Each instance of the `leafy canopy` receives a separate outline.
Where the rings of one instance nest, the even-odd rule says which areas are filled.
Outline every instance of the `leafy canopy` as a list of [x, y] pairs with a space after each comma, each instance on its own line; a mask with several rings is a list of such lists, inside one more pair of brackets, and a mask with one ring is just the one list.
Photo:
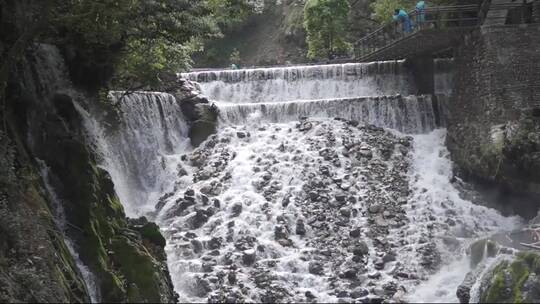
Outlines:
[[[392, 21], [392, 17], [394, 13], [395, 9], [404, 9], [408, 11], [413, 10], [418, 0], [375, 0], [371, 5], [373, 12], [373, 18], [381, 23], [386, 23]], [[458, 0], [428, 0], [430, 1], [425, 1], [428, 6], [448, 5], [455, 4]]]
[[304, 10], [304, 27], [307, 33], [308, 54], [308, 58], [312, 59], [323, 58], [330, 58], [335, 55], [347, 52], [351, 46], [346, 40], [347, 17], [349, 12], [349, 4], [347, 0], [308, 0], [305, 5]]
[[216, 22], [213, 17], [212, 4], [213, 0], [204, 0], [198, 1], [186, 0], [57, 0], [57, 26], [60, 32], [68, 32], [67, 39], [79, 46], [83, 45], [93, 49], [108, 49], [112, 51], [119, 50], [120, 55], [115, 64], [117, 81], [131, 83], [135, 82], [152, 85], [160, 82], [160, 76], [165, 73], [177, 72], [190, 66], [190, 53], [201, 46], [200, 40], [219, 36], [220, 32]]

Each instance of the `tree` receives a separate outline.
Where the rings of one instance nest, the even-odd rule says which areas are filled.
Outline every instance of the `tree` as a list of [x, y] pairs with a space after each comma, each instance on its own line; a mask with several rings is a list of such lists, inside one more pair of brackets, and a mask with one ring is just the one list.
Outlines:
[[231, 64], [240, 65], [241, 60], [241, 56], [239, 50], [235, 48], [234, 49], [231, 53], [230, 57], [229, 58], [229, 62], [230, 60]]
[[[416, 0], [375, 0], [371, 5], [373, 12], [373, 18], [381, 23], [386, 23], [392, 21], [392, 17], [394, 13], [395, 9], [404, 9], [408, 11], [412, 10], [418, 1]], [[430, 6], [447, 5], [456, 4], [459, 0], [431, 0], [425, 2]]]
[[307, 0], [304, 9], [304, 27], [307, 33], [308, 53], [308, 59], [325, 58], [331, 59], [334, 55], [346, 52], [351, 48], [350, 44], [345, 40], [346, 32], [347, 18], [349, 10], [349, 4], [347, 0]]
[[[139, 84], [156, 85], [160, 83], [162, 74], [178, 72], [189, 67], [191, 53], [201, 46], [201, 40], [219, 36], [220, 32], [212, 14], [212, 10], [208, 1], [176, 0], [54, 0], [57, 2], [56, 31], [66, 36], [67, 43], [77, 45], [77, 49], [100, 50], [110, 50], [110, 58], [116, 58], [113, 63], [115, 70], [115, 82], [124, 86], [135, 83]], [[86, 57], [96, 57], [94, 53]]]
[[394, 14], [395, 9], [402, 8], [406, 9], [410, 8], [413, 4], [414, 0], [378, 0], [372, 3], [373, 14], [375, 19], [381, 23], [391, 22]]

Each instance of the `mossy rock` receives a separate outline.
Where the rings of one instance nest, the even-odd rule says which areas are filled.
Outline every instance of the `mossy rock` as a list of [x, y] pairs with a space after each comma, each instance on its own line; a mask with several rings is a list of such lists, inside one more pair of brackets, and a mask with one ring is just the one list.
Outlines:
[[124, 275], [128, 287], [127, 292], [128, 302], [161, 302], [160, 285], [160, 276], [157, 272], [156, 262], [143, 246], [142, 247], [125, 236], [117, 236], [112, 240], [111, 249], [114, 253], [114, 263]]
[[148, 240], [161, 248], [164, 248], [166, 244], [166, 240], [165, 239], [161, 233], [156, 223], [150, 222], [142, 227], [140, 230], [141, 235], [143, 238]]
[[481, 293], [481, 302], [496, 303], [521, 303], [540, 302], [540, 254], [533, 252], [523, 252], [518, 255], [514, 261], [502, 261], [494, 269], [488, 288]]

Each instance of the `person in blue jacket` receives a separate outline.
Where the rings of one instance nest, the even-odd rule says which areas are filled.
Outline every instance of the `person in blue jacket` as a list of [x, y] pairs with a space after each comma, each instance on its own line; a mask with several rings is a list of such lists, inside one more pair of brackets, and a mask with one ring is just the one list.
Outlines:
[[411, 20], [409, 16], [405, 10], [401, 9], [396, 9], [394, 14], [393, 17], [394, 21], [402, 23], [403, 30], [406, 34], [412, 31], [412, 27]]
[[415, 8], [416, 16], [416, 22], [419, 27], [423, 27], [422, 26], [425, 21], [425, 12], [426, 6], [425, 1], [421, 0], [422, 1], [418, 1]]

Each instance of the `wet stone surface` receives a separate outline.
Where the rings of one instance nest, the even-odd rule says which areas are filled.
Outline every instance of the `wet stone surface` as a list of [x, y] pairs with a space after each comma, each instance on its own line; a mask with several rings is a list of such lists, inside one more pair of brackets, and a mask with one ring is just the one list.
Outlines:
[[[472, 238], [498, 227], [493, 215], [483, 207], [474, 208], [468, 203], [437, 190], [452, 191], [445, 167], [429, 167], [421, 173], [419, 165], [445, 164], [442, 152], [431, 147], [444, 143], [438, 133], [425, 138], [422, 149], [434, 152], [433, 158], [423, 159], [414, 151], [413, 138], [370, 125], [339, 119], [303, 119], [289, 123], [224, 127], [191, 153], [181, 158], [174, 191], [164, 194], [157, 204], [158, 219], [168, 240], [167, 250], [170, 269], [176, 274], [175, 287], [183, 301], [270, 302], [353, 302], [361, 303], [410, 301], [409, 295], [421, 284], [440, 270], [444, 263], [454, 260], [467, 237]], [[440, 182], [436, 187], [429, 188], [432, 182]]]
[[[313, 120], [305, 118], [296, 123], [267, 125], [256, 130], [241, 126], [227, 128], [211, 137], [196, 150], [184, 158], [176, 189], [184, 189], [164, 195], [159, 205], [162, 220], [169, 223], [168, 236], [177, 268], [185, 279], [176, 286], [193, 301], [262, 301], [266, 302], [285, 301], [320, 302], [341, 300], [363, 302], [398, 299], [405, 289], [401, 282], [417, 277], [409, 269], [403, 275], [395, 249], [408, 241], [397, 232], [409, 222], [404, 207], [410, 192], [407, 175], [412, 138], [395, 135], [381, 128], [342, 120]], [[425, 268], [437, 262], [435, 253], [425, 250], [417, 255], [425, 258]]]

